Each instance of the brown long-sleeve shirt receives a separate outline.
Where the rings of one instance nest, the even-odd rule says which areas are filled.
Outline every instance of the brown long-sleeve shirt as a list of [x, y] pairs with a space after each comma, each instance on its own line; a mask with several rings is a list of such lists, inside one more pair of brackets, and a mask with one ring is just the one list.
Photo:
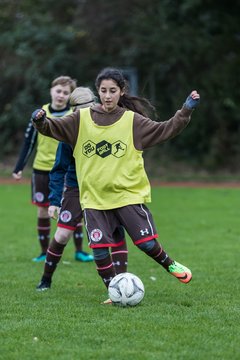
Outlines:
[[[156, 122], [137, 113], [134, 114], [133, 129], [133, 137], [135, 148], [141, 151], [172, 138], [178, 135], [189, 123], [192, 111], [183, 106], [182, 109], [177, 111], [174, 116], [167, 121], [161, 122]], [[61, 118], [54, 118], [50, 119], [48, 118], [41, 122], [33, 123], [39, 132], [45, 135], [70, 144], [74, 148], [77, 140], [81, 118], [80, 117], [80, 112], [79, 110], [69, 115]], [[113, 111], [109, 113], [105, 112], [99, 104], [91, 107], [91, 116], [93, 120], [97, 125], [104, 126], [110, 125], [118, 121], [126, 110], [122, 107], [118, 107]]]

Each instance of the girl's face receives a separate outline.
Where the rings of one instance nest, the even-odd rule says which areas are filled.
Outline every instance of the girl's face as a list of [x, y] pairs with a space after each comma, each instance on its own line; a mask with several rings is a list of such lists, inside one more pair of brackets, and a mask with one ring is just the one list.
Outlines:
[[98, 92], [103, 108], [106, 112], [110, 112], [114, 110], [116, 107], [118, 103], [119, 99], [124, 93], [117, 84], [114, 80], [108, 79], [106, 80], [102, 80], [102, 81], [98, 90]]
[[51, 88], [50, 92], [52, 101], [51, 102], [51, 106], [56, 110], [60, 110], [65, 108], [69, 99], [71, 93], [71, 89], [69, 85], [64, 85], [66, 86], [60, 85], [59, 84]]

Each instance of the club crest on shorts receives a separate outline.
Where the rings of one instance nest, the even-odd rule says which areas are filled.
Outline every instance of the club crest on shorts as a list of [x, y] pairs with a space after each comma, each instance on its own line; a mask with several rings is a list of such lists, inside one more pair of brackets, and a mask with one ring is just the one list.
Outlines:
[[90, 235], [92, 241], [97, 242], [101, 240], [102, 239], [102, 235], [103, 235], [101, 230], [99, 229], [96, 229], [92, 230], [92, 231]]
[[44, 196], [42, 192], [37, 192], [35, 195], [35, 200], [38, 202], [43, 202], [44, 198]]
[[62, 222], [66, 223], [70, 221], [72, 219], [72, 215], [70, 211], [66, 210], [64, 211], [60, 214], [60, 218]]

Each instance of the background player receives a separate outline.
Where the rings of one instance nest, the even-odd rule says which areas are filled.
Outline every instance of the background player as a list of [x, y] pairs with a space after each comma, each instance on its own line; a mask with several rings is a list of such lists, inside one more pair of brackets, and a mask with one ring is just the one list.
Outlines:
[[[12, 175], [14, 179], [19, 180], [22, 178], [22, 172], [36, 144], [37, 144], [36, 153], [33, 164], [33, 168], [31, 184], [32, 190], [32, 203], [37, 206], [37, 231], [41, 252], [39, 256], [32, 259], [36, 262], [44, 261], [46, 257], [46, 252], [49, 244], [50, 230], [50, 219], [48, 213], [49, 199], [48, 201], [49, 191], [49, 173], [53, 166], [55, 159], [58, 142], [57, 140], [47, 137], [37, 132], [32, 125], [31, 119], [25, 131], [24, 142], [20, 154]], [[50, 92], [51, 102], [41, 107], [45, 110], [48, 117], [61, 117], [70, 114], [72, 110], [68, 102], [71, 92], [75, 89], [77, 84], [75, 80], [68, 76], [60, 76], [52, 81]], [[75, 231], [74, 240], [77, 243], [79, 239], [78, 234], [78, 230]]]

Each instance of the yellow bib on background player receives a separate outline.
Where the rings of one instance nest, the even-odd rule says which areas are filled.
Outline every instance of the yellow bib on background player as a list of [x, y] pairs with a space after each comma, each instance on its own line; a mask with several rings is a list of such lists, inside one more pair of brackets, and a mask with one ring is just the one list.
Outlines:
[[144, 162], [142, 156], [142, 151], [136, 150], [133, 141], [133, 121], [134, 113], [131, 111], [126, 111], [120, 119], [112, 125], [106, 126], [100, 126], [94, 123], [90, 114], [90, 108], [80, 109], [80, 124], [78, 137], [74, 151], [74, 155], [76, 162], [76, 171], [80, 187], [80, 201], [83, 208], [92, 208], [102, 210], [112, 209], [117, 208], [131, 204], [141, 204], [151, 201], [150, 186], [144, 167]]
[[[35, 169], [39, 170], [50, 171], [52, 168], [54, 164], [56, 156], [56, 152], [58, 145], [58, 141], [52, 138], [43, 135], [39, 133], [38, 132], [37, 145], [37, 152], [34, 160], [33, 167]], [[52, 117], [52, 115], [49, 111], [49, 104], [47, 104], [42, 107], [46, 112], [46, 116], [50, 118]], [[72, 109], [69, 109], [64, 115], [64, 116], [68, 115], [72, 113]]]

